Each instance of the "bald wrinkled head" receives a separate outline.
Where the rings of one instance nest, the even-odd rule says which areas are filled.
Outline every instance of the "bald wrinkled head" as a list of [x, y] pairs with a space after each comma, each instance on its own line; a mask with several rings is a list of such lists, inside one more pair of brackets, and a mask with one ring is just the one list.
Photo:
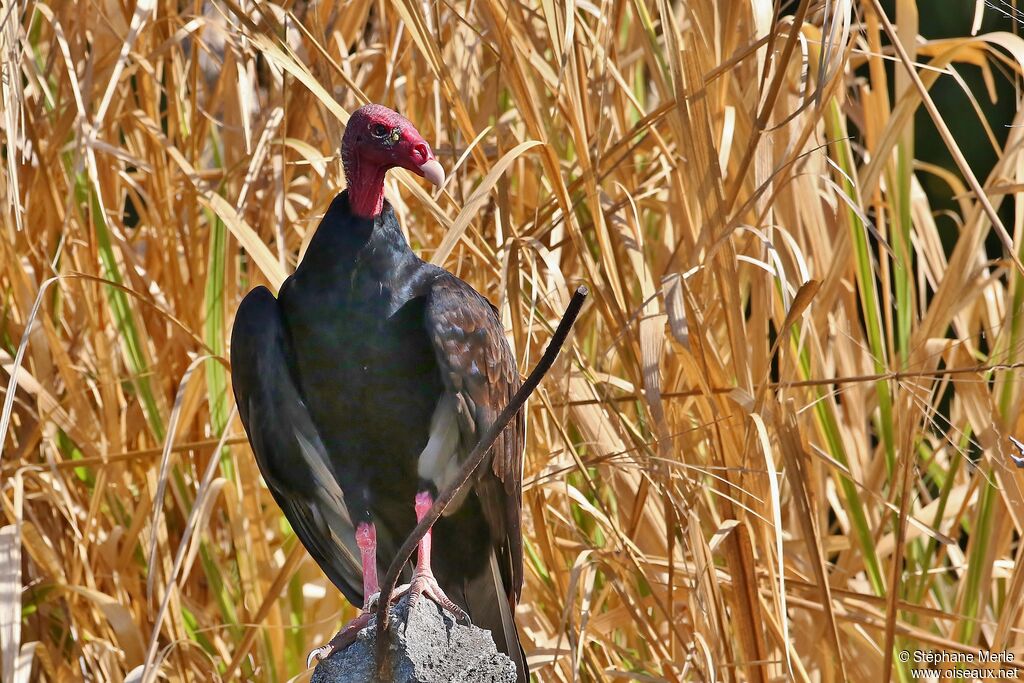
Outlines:
[[444, 182], [444, 172], [429, 146], [412, 124], [397, 112], [378, 104], [368, 104], [353, 112], [344, 133], [341, 152], [344, 169], [349, 189], [350, 206], [357, 215], [372, 217], [380, 213], [383, 203], [383, 179], [387, 170], [394, 167], [404, 168], [439, 186]]

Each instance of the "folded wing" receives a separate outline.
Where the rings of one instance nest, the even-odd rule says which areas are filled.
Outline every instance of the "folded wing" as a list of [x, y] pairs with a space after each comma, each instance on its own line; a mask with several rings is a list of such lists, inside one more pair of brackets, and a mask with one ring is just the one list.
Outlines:
[[282, 321], [278, 302], [265, 287], [257, 287], [244, 298], [238, 309], [231, 340], [232, 381], [237, 405], [261, 472], [275, 500], [281, 508], [299, 539], [333, 584], [355, 605], [363, 604], [361, 567], [354, 526], [345, 506], [343, 494], [331, 470], [327, 454], [294, 379], [287, 334]]
[[[497, 313], [489, 303], [465, 282], [446, 272], [433, 281], [427, 301], [426, 321], [428, 333], [434, 345], [448, 401], [454, 406], [464, 458], [522, 385], [514, 357], [507, 343]], [[496, 542], [495, 550], [509, 600], [512, 605], [518, 602], [523, 580], [521, 525], [521, 491], [525, 422], [521, 411], [495, 442], [487, 465], [483, 466], [473, 487]]]

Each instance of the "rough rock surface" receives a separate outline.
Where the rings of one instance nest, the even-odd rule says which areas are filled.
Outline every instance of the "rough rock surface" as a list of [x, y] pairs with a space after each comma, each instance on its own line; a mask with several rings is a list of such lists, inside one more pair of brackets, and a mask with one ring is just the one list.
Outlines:
[[[391, 631], [393, 641], [390, 648], [392, 681], [396, 683], [516, 683], [515, 666], [511, 660], [497, 651], [489, 632], [472, 626], [458, 623], [453, 616], [429, 599], [421, 598], [409, 615], [408, 598], [404, 597], [392, 608]], [[361, 631], [353, 644], [318, 664], [309, 683], [378, 683], [375, 660], [376, 619], [371, 619], [369, 625]]]

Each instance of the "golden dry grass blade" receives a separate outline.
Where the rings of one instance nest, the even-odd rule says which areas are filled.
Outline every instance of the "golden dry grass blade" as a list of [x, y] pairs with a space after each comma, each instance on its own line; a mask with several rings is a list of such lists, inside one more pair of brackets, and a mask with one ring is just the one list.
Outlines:
[[0, 656], [3, 664], [0, 677], [5, 683], [14, 681], [16, 660], [21, 646], [21, 613], [19, 596], [21, 589], [21, 542], [16, 525], [8, 525], [0, 529]]
[[[526, 585], [517, 616], [537, 680], [909, 680], [899, 649], [1024, 652], [1022, 548], [1024, 489], [1008, 437], [1024, 433], [1018, 376], [1024, 365], [1024, 276], [1021, 271], [1024, 112], [999, 119], [990, 98], [1013, 98], [1024, 77], [1024, 41], [994, 5], [964, 0], [965, 19], [951, 38], [922, 37], [935, 9], [925, 3], [836, 0], [788, 3], [643, 0], [560, 3], [545, 0], [285, 2], [0, 2], [0, 382], [4, 392], [0, 423], [0, 652], [3, 680], [285, 680], [302, 675], [305, 656], [353, 612], [298, 544], [266, 489], [231, 410], [225, 365], [233, 311], [256, 284], [276, 290], [298, 263], [321, 216], [344, 183], [336, 152], [350, 110], [370, 100], [396, 107], [418, 126], [450, 174], [433, 194], [408, 172], [392, 173], [385, 189], [415, 250], [467, 280], [499, 305], [521, 368], [537, 357], [572, 289], [585, 282], [594, 294], [563, 357], [531, 403], [525, 473]], [[935, 159], [922, 141], [933, 124], [952, 163]], [[942, 108], [944, 86], [964, 97], [962, 111]], [[970, 119], [977, 140], [956, 139], [956, 117]], [[975, 145], [995, 155], [989, 168], [972, 162]]]

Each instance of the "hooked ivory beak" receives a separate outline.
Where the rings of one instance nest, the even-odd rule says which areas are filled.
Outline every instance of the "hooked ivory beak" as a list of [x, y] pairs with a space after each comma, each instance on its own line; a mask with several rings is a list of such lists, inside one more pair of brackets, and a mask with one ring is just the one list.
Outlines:
[[445, 173], [443, 168], [436, 159], [430, 159], [418, 168], [426, 180], [438, 187], [444, 184], [445, 177]]

